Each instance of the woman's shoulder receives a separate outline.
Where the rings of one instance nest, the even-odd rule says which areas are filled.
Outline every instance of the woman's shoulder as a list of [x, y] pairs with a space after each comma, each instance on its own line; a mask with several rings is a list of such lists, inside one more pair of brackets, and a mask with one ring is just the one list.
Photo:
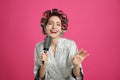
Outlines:
[[40, 41], [36, 43], [35, 47], [43, 47], [44, 41]]
[[75, 41], [67, 38], [61, 38], [62, 43], [66, 44], [67, 45], [72, 45], [76, 44]]

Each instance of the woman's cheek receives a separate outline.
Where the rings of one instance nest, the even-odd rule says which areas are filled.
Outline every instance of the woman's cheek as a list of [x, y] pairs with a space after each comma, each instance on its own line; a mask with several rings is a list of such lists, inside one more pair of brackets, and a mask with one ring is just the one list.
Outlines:
[[51, 28], [51, 26], [46, 26], [46, 30], [49, 31]]

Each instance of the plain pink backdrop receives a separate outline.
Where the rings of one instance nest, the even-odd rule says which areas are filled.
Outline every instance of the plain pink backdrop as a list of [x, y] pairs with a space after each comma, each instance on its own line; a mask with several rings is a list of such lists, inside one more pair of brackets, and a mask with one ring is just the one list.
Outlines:
[[38, 42], [44, 39], [44, 36], [41, 31], [40, 26], [40, 18], [42, 17], [42, 13], [46, 10], [54, 8], [57, 8], [62, 10], [68, 15], [69, 21], [69, 26], [68, 31], [62, 36], [73, 40], [76, 41], [78, 48], [83, 48], [89, 52], [90, 56], [83, 62], [84, 76], [84, 80], [120, 80], [120, 65], [119, 60], [120, 62], [120, 28], [120, 1], [118, 0], [0, 0], [0, 80], [33, 80], [33, 76], [34, 56], [34, 48], [37, 42]]

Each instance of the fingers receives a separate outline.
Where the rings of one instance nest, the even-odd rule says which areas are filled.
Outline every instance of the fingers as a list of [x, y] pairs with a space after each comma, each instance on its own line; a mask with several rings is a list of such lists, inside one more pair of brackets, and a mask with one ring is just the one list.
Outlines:
[[89, 53], [88, 53], [83, 57], [85, 58], [89, 56]]
[[78, 53], [79, 55], [83, 53], [84, 52], [83, 48], [79, 50]]
[[89, 56], [89, 55], [86, 50], [84, 50], [83, 48], [78, 51], [78, 55], [79, 55], [85, 58]]
[[42, 53], [39, 57], [40, 61], [47, 61], [48, 57], [48, 54], [46, 53]]
[[85, 53], [86, 53], [86, 52], [83, 48], [79, 50], [78, 53], [79, 55]]

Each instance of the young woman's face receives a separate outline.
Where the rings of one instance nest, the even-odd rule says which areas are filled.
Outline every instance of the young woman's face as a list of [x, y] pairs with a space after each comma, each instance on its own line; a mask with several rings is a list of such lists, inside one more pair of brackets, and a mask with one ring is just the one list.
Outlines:
[[61, 22], [60, 18], [56, 16], [51, 16], [53, 17], [50, 17], [48, 22], [46, 26], [46, 30], [45, 28], [47, 35], [48, 35], [52, 37], [53, 38], [58, 38], [61, 32]]

